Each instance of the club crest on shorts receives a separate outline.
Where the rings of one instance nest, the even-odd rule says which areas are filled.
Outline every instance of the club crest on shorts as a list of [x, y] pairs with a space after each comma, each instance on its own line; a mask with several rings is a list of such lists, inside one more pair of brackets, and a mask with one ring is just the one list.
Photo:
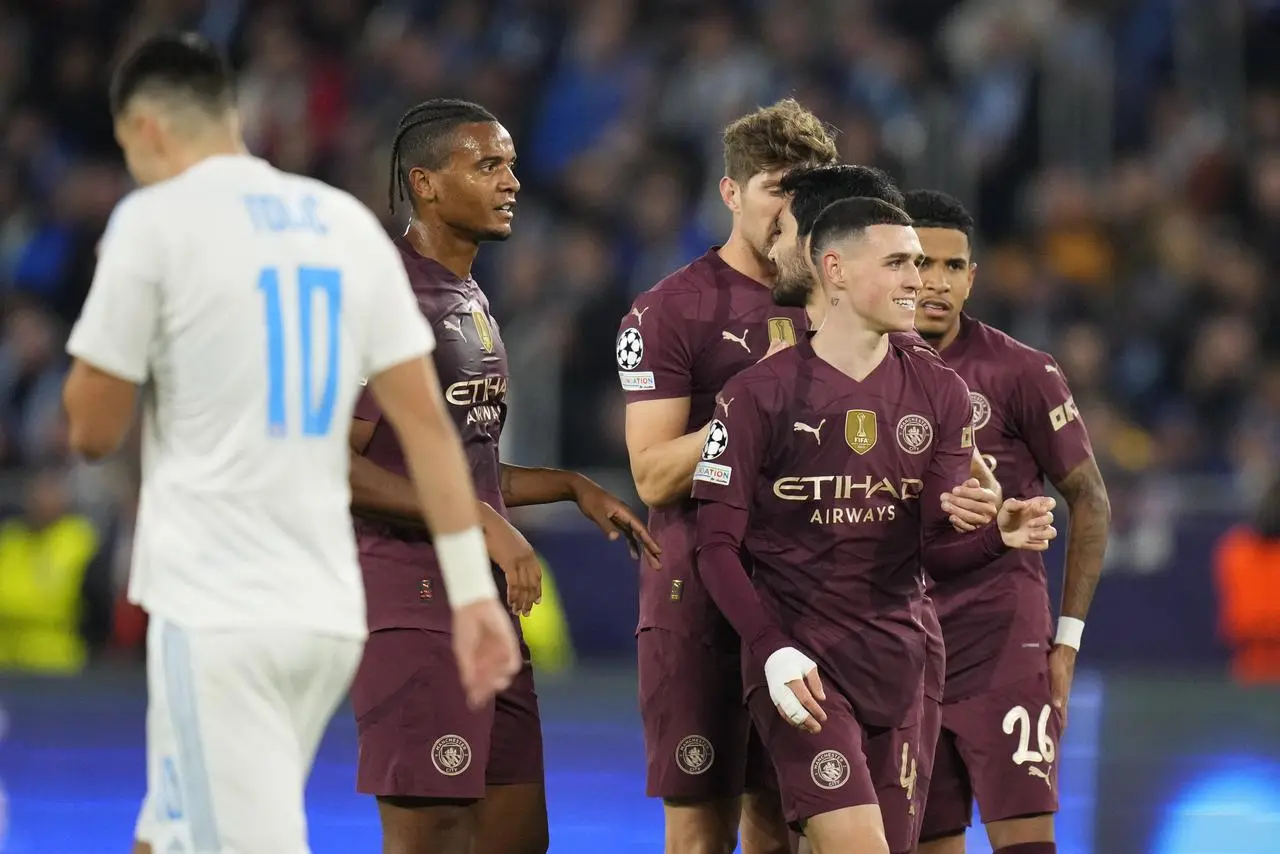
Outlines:
[[431, 751], [432, 761], [436, 769], [443, 775], [452, 777], [462, 774], [469, 768], [472, 758], [472, 751], [468, 742], [460, 736], [453, 734], [446, 734], [435, 741]]
[[770, 345], [781, 343], [793, 347], [796, 343], [796, 335], [793, 321], [787, 317], [775, 317], [768, 320], [768, 336]]
[[868, 410], [849, 410], [846, 414], [845, 428], [844, 432], [846, 441], [850, 448], [859, 455], [865, 455], [875, 446], [877, 439], [877, 418], [875, 412]]
[[828, 790], [838, 789], [847, 783], [851, 774], [851, 767], [845, 756], [836, 750], [826, 750], [817, 754], [811, 764], [811, 777], [814, 783], [821, 788]]
[[896, 436], [899, 447], [909, 454], [916, 455], [925, 452], [931, 445], [933, 438], [933, 426], [924, 416], [912, 413], [904, 416], [899, 420], [896, 430]]
[[700, 735], [688, 735], [678, 743], [675, 753], [677, 764], [681, 771], [690, 775], [699, 775], [707, 771], [713, 765], [715, 754], [713, 747], [708, 739]]
[[972, 410], [972, 426], [974, 431], [979, 430], [989, 422], [992, 412], [991, 406], [989, 400], [982, 394], [971, 390], [969, 394]]
[[434, 600], [434, 588], [432, 579], [425, 578], [421, 580], [419, 587], [419, 600], [423, 602], [430, 602]]

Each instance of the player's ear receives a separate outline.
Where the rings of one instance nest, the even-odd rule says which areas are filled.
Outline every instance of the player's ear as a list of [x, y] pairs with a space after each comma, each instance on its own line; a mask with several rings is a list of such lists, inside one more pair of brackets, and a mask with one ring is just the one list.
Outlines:
[[844, 274], [843, 265], [839, 253], [828, 249], [819, 260], [823, 278], [835, 285], [844, 286]]
[[968, 290], [971, 292], [976, 275], [977, 267], [978, 267], [977, 263], [972, 261], [969, 263], [967, 285], [968, 283]]
[[420, 167], [414, 167], [409, 172], [409, 185], [414, 197], [421, 199], [426, 202], [433, 203], [438, 200], [439, 190], [434, 179], [433, 173]]
[[740, 213], [740, 188], [738, 183], [733, 179], [727, 176], [723, 176], [719, 183], [719, 189], [722, 200], [726, 207], [732, 212], [736, 214]]

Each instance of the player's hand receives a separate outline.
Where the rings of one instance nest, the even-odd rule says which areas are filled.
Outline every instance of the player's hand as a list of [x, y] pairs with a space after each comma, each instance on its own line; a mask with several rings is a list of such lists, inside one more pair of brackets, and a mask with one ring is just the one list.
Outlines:
[[947, 514], [952, 525], [957, 531], [968, 532], [984, 526], [996, 518], [999, 508], [998, 498], [994, 492], [982, 486], [976, 478], [971, 478], [941, 496], [941, 505], [943, 512]]
[[1056, 505], [1055, 500], [1047, 495], [1030, 499], [1006, 499], [1001, 507], [996, 519], [1004, 541], [1007, 547], [1035, 551], [1045, 551], [1058, 533], [1053, 526], [1053, 509]]
[[1077, 655], [1077, 649], [1059, 643], [1053, 647], [1049, 655], [1049, 669], [1052, 707], [1060, 713], [1062, 729], [1064, 733], [1067, 725], [1068, 706]]
[[793, 647], [784, 647], [771, 654], [765, 664], [766, 680], [771, 697], [780, 715], [792, 725], [812, 733], [821, 732], [821, 723], [827, 720], [826, 714], [819, 704], [826, 699], [815, 662]]
[[453, 645], [463, 687], [470, 705], [473, 709], [479, 708], [493, 699], [495, 695], [510, 685], [522, 662], [512, 622], [496, 599], [487, 599], [466, 606], [453, 612]]
[[763, 361], [793, 345], [780, 338], [771, 342], [769, 348], [760, 361]]
[[491, 560], [501, 569], [505, 576], [507, 588], [507, 605], [512, 613], [521, 616], [528, 616], [534, 605], [540, 603], [542, 596], [542, 565], [530, 543], [511, 523], [482, 501], [481, 514], [486, 546]]
[[575, 500], [583, 514], [597, 525], [612, 542], [622, 538], [626, 539], [632, 558], [639, 559], [643, 554], [654, 568], [660, 568], [661, 549], [651, 535], [647, 528], [626, 503], [610, 493], [588, 478], [580, 476], [575, 479], [574, 488]]

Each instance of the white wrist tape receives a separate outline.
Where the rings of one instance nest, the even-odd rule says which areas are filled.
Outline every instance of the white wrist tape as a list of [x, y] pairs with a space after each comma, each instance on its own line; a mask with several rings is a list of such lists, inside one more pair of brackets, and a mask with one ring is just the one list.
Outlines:
[[1080, 647], [1085, 621], [1075, 618], [1063, 616], [1059, 619], [1056, 637], [1054, 641], [1055, 645], [1063, 645], [1068, 646], [1078, 651]]
[[434, 538], [434, 546], [451, 608], [456, 610], [479, 601], [497, 598], [497, 589], [482, 531], [479, 525], [465, 530], [441, 535]]
[[801, 724], [811, 716], [787, 683], [798, 680], [803, 682], [807, 673], [817, 667], [813, 661], [798, 650], [792, 647], [786, 647], [772, 652], [765, 664], [766, 680], [771, 699], [774, 703], [793, 724]]

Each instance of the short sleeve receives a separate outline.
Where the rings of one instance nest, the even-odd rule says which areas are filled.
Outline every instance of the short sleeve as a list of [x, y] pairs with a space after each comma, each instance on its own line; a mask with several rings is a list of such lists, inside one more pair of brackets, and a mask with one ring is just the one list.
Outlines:
[[687, 321], [677, 299], [651, 290], [638, 297], [628, 313], [621, 321], [615, 351], [619, 377], [627, 402], [690, 397], [692, 385], [692, 351]]
[[753, 500], [756, 481], [766, 459], [771, 435], [769, 414], [755, 393], [758, 382], [750, 386], [735, 379], [730, 381], [716, 399], [715, 416], [710, 422], [702, 454], [693, 474], [692, 497], [696, 500], [718, 502], [740, 509], [749, 509]]
[[421, 313], [401, 258], [395, 246], [378, 228], [372, 240], [373, 262], [369, 270], [376, 278], [367, 314], [364, 335], [365, 346], [362, 356], [362, 378], [366, 381], [387, 369], [415, 358], [430, 354], [435, 348], [434, 334]]
[[70, 355], [116, 377], [141, 385], [148, 378], [150, 352], [158, 334], [166, 248], [157, 222], [149, 215], [151, 198], [134, 193], [122, 200], [114, 211], [101, 242], [98, 262], [88, 295], [67, 344], [67, 350]]
[[1036, 357], [1024, 370], [1013, 395], [1014, 412], [1022, 438], [1039, 466], [1054, 481], [1060, 480], [1092, 455], [1091, 443], [1069, 388], [1059, 366], [1051, 357], [1037, 352]]

